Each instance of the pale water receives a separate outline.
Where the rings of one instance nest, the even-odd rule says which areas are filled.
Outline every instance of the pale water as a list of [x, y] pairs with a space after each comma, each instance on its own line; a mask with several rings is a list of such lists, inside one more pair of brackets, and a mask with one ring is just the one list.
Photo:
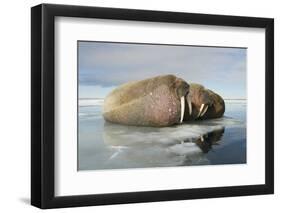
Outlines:
[[78, 142], [78, 170], [91, 170], [114, 169], [156, 167], [179, 166], [206, 165], [231, 164], [241, 164], [246, 163], [246, 101], [226, 101], [226, 110], [224, 118], [201, 121], [163, 128], [142, 127], [124, 126], [105, 122], [102, 116], [102, 107], [103, 101], [98, 99], [84, 99], [79, 101]]

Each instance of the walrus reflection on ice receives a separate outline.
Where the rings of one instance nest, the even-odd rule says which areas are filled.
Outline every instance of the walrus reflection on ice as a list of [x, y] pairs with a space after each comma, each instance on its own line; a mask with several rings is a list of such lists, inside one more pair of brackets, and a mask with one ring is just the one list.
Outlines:
[[[144, 126], [154, 126], [156, 127], [169, 126], [182, 123], [184, 121], [206, 118], [208, 114], [213, 118], [222, 116], [224, 112], [224, 102], [222, 98], [211, 91], [203, 89], [197, 91], [197, 87], [191, 86], [184, 80], [173, 75], [164, 75], [139, 81], [130, 82], [120, 86], [114, 90], [105, 98], [103, 112], [104, 119], [111, 122], [127, 125]], [[217, 101], [218, 103], [217, 96], [220, 98], [219, 103], [223, 103], [223, 106], [219, 113], [215, 110]], [[213, 113], [209, 113], [211, 109]]]

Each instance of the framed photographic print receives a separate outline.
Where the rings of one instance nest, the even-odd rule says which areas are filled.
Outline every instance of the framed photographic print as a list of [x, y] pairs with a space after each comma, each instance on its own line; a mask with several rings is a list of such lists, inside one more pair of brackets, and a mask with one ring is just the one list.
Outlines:
[[44, 4], [31, 8], [31, 70], [32, 94], [31, 185], [31, 204], [41, 208], [51, 208], [191, 199], [266, 194], [273, 193], [274, 187], [274, 20], [269, 18], [244, 17], [172, 12]]

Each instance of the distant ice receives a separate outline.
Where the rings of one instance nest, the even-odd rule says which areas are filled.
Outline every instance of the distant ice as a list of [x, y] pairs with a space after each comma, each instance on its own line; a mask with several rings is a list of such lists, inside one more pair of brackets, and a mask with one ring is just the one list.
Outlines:
[[229, 103], [234, 104], [234, 103], [241, 104], [246, 104], [247, 102], [247, 100], [245, 99], [225, 99], [225, 101], [224, 99], [225, 103]]
[[79, 106], [83, 107], [84, 106], [98, 106], [103, 105], [104, 101], [104, 99], [79, 99]]

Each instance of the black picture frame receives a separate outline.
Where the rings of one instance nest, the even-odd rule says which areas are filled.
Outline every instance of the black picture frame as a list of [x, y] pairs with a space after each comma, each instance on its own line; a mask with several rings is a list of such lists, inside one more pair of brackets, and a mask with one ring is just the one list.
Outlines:
[[[97, 7], [77, 6], [42, 4], [31, 8], [31, 204], [37, 207], [45, 209], [50, 208], [114, 204], [147, 202], [177, 200], [188, 199], [209, 198], [266, 194], [270, 194], [274, 193], [274, 20], [270, 18], [264, 18], [233, 16], [201, 14], [172, 12], [107, 8]], [[265, 61], [266, 108], [265, 112], [266, 118], [265, 139], [265, 184], [257, 185], [235, 186], [216, 187], [210, 188], [186, 189], [121, 193], [63, 196], [56, 197], [54, 193], [55, 185], [54, 145], [55, 121], [55, 105], [54, 64], [55, 56], [54, 52], [55, 48], [54, 43], [54, 21], [57, 16], [69, 17], [92, 18], [154, 22], [209, 25], [228, 26], [259, 28], [264, 28], [266, 36]]]

